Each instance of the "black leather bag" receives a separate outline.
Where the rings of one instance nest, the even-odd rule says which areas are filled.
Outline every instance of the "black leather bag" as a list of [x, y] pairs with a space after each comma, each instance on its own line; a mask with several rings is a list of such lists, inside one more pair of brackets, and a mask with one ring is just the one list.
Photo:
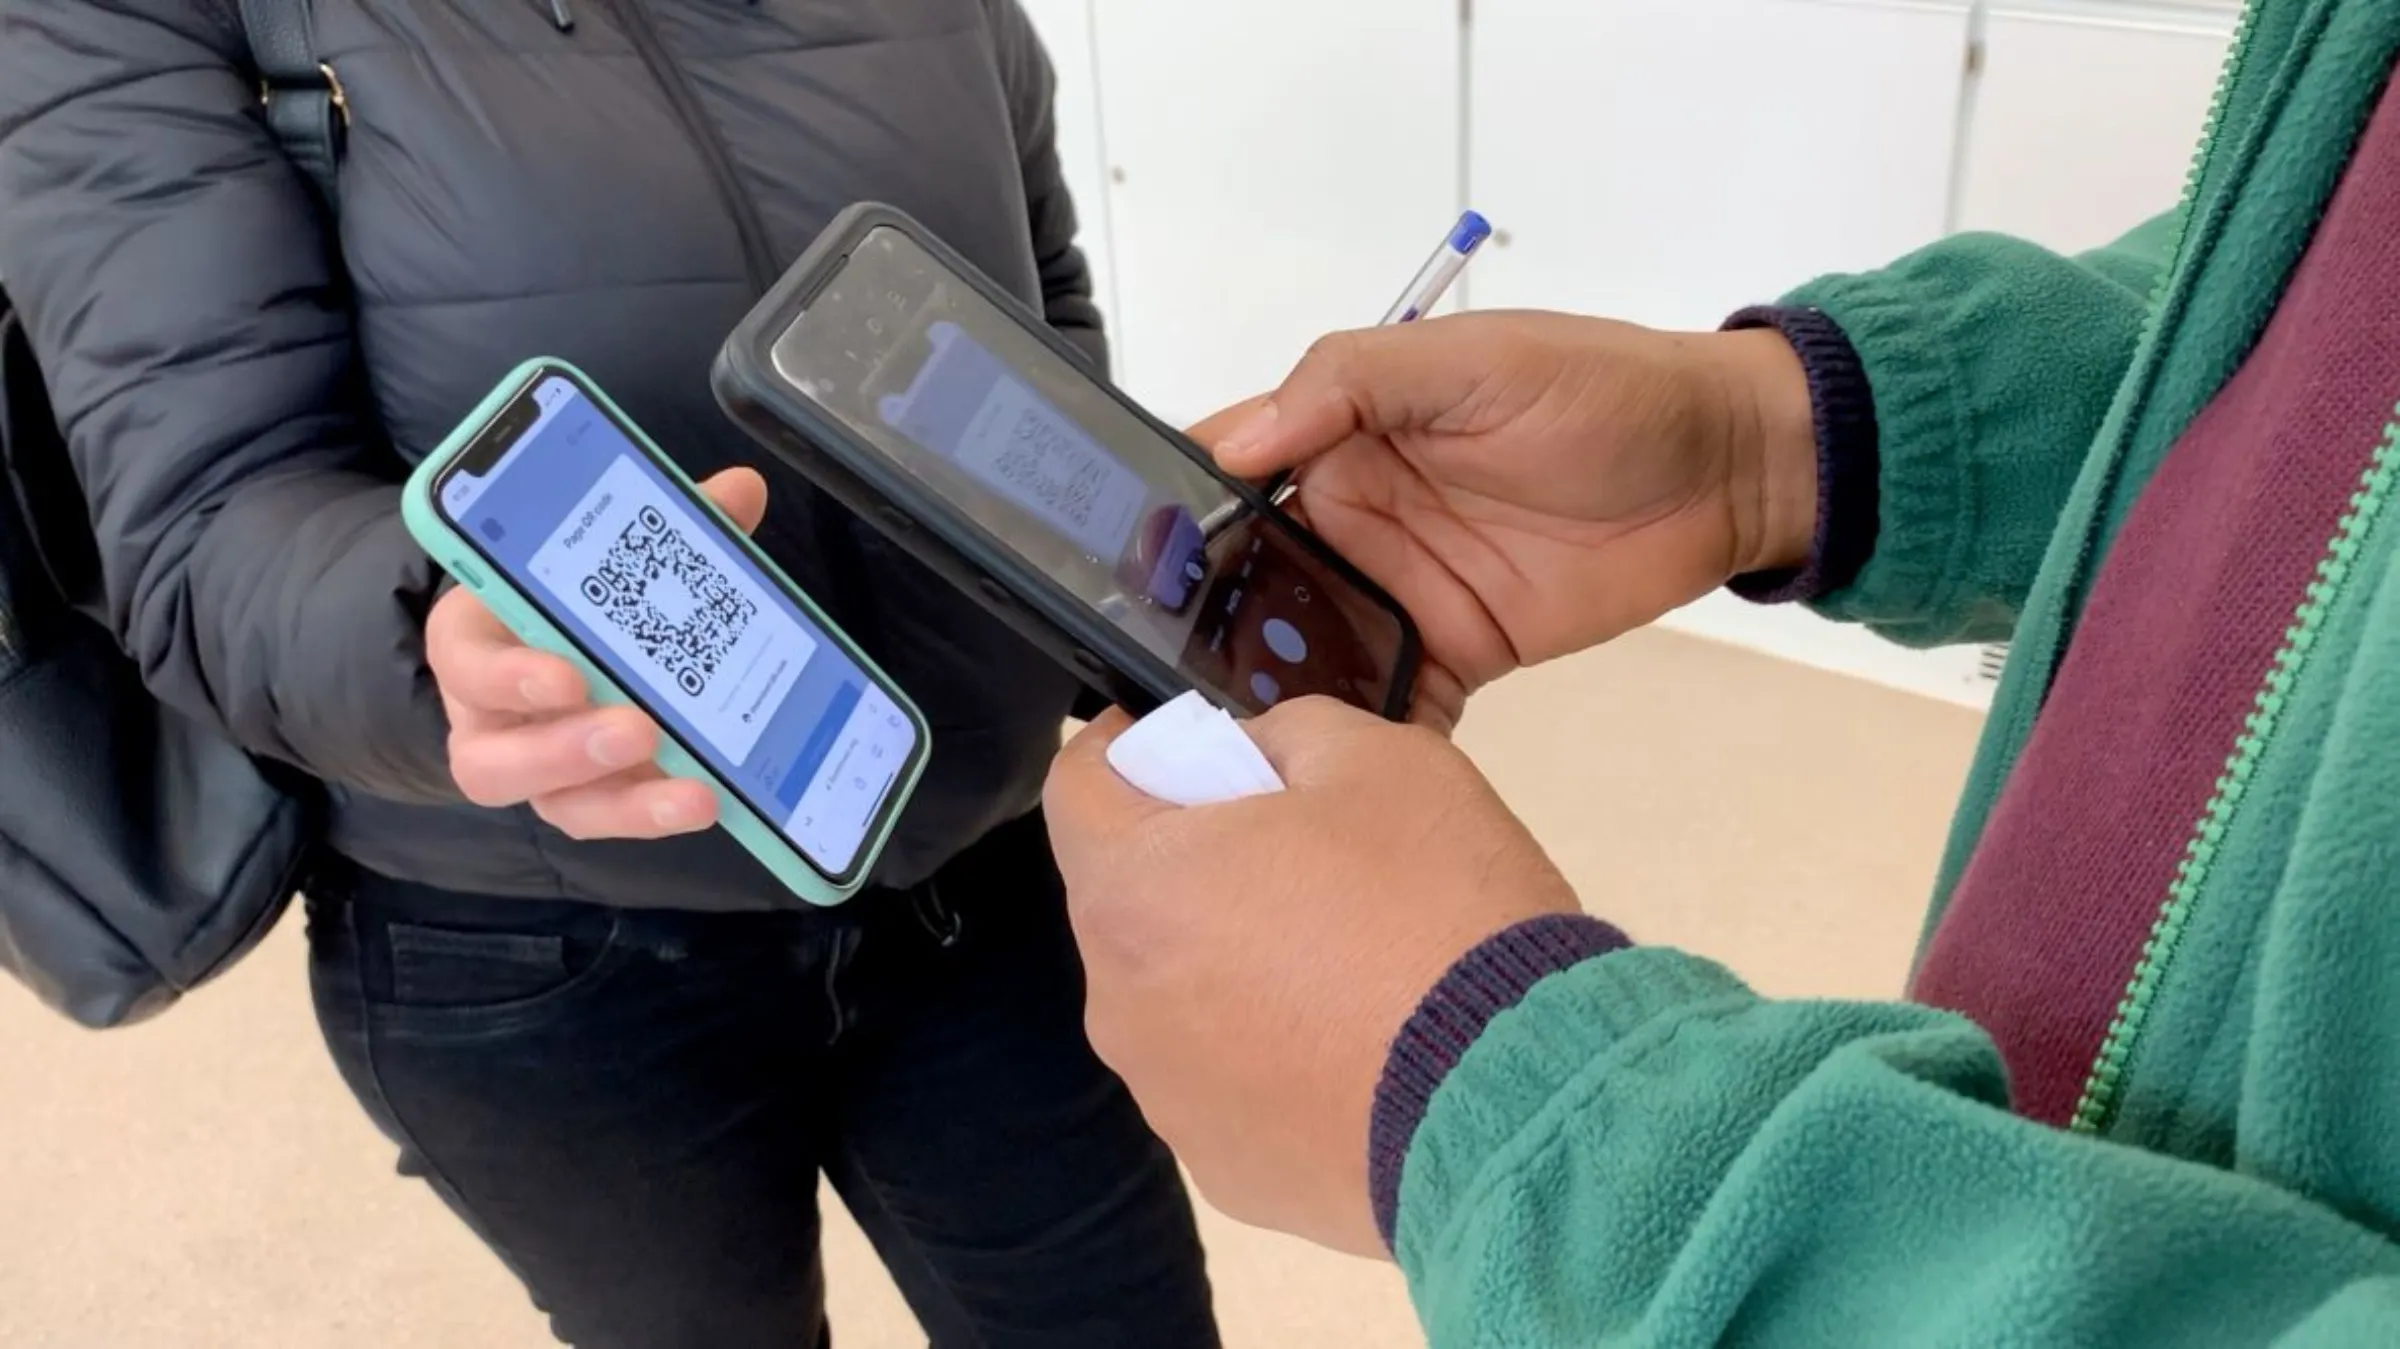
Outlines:
[[[301, 883], [317, 837], [317, 788], [293, 772], [258, 762], [214, 730], [155, 702], [102, 619], [98, 560], [86, 510], [21, 324], [0, 296], [0, 617], [0, 963], [47, 1004], [88, 1027], [109, 1027], [147, 1019], [240, 958], [272, 927]], [[328, 204], [346, 111], [337, 80], [315, 60], [307, 0], [243, 0], [242, 9], [270, 126]]]

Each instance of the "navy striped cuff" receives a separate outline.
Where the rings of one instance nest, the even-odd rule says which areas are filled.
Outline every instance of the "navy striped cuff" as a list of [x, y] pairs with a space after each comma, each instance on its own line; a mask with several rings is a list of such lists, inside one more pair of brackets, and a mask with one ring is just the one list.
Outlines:
[[1408, 1153], [1435, 1092], [1495, 1017], [1518, 1004], [1543, 978], [1633, 944], [1614, 926], [1585, 915], [1551, 915], [1522, 922], [1488, 938], [1457, 961], [1425, 997], [1395, 1039], [1377, 1089], [1369, 1137], [1371, 1198], [1377, 1226], [1388, 1247], [1395, 1237], [1400, 1183]]
[[1829, 316], [1814, 308], [1762, 307], [1742, 310], [1723, 325], [1726, 332], [1772, 328], [1787, 338], [1802, 362], [1811, 395], [1818, 460], [1818, 517], [1810, 555], [1802, 567], [1736, 577], [1728, 586], [1734, 593], [1759, 604], [1817, 600], [1850, 586], [1873, 553], [1879, 525], [1879, 439], [1872, 391], [1859, 356], [1847, 336]]

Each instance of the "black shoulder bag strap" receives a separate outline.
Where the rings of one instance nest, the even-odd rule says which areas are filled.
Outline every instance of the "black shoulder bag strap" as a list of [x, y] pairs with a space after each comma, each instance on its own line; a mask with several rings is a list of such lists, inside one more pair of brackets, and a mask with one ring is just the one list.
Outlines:
[[[283, 912], [314, 852], [317, 833], [315, 787], [296, 787], [217, 731], [155, 702], [109, 628], [76, 603], [97, 592], [98, 563], [89, 535], [64, 526], [89, 520], [28, 343], [0, 297], [0, 765], [0, 965], [50, 1005], [90, 1027], [124, 1024], [156, 1013], [242, 956]], [[348, 111], [338, 80], [314, 55], [307, 0], [242, 0], [241, 10], [268, 124], [330, 210]], [[34, 524], [49, 518], [63, 526], [44, 539]]]
[[308, 175], [329, 212], [338, 205], [336, 178], [349, 124], [347, 96], [334, 69], [317, 57], [311, 0], [239, 0], [240, 14], [261, 86], [260, 93], [267, 123], [286, 154]]

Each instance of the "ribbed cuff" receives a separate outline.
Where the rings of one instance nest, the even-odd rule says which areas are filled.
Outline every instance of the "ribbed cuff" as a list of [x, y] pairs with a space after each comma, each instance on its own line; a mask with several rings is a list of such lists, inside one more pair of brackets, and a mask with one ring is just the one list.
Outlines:
[[1840, 327], [1820, 309], [1796, 307], [1758, 307], [1740, 311], [1724, 324], [1726, 332], [1773, 328], [1789, 341], [1802, 362], [1811, 396], [1818, 463], [1818, 515], [1810, 556], [1801, 567], [1736, 577], [1728, 586], [1734, 593], [1759, 604], [1811, 601], [1844, 589], [1854, 581], [1874, 551], [1879, 521], [1879, 439], [1872, 391], [1855, 348]]
[[1489, 938], [1462, 957], [1427, 994], [1395, 1039], [1377, 1089], [1369, 1136], [1371, 1198], [1377, 1226], [1388, 1246], [1394, 1238], [1400, 1184], [1410, 1146], [1435, 1092], [1495, 1017], [1518, 1004], [1543, 979], [1589, 960], [1631, 946], [1631, 940], [1613, 926], [1585, 915], [1551, 915], [1517, 924]]

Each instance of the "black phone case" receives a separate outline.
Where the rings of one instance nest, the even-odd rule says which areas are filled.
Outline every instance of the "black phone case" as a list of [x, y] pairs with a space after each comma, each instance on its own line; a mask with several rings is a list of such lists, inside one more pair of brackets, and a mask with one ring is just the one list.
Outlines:
[[[786, 382], [773, 365], [771, 349], [869, 231], [888, 226], [903, 233], [1062, 357], [1089, 372], [1091, 363], [1035, 313], [906, 214], [889, 206], [864, 202], [842, 212], [729, 335], [712, 365], [711, 388], [730, 419], [823, 491], [1006, 623], [1100, 694], [1138, 715], [1193, 688], [1187, 679], [1044, 574], [1032, 567]], [[1293, 538], [1367, 597], [1396, 616], [1402, 637], [1384, 717], [1402, 720], [1409, 709], [1422, 648], [1410, 616], [1388, 594], [1303, 527], [1285, 517]], [[1094, 383], [1262, 513], [1282, 515], [1255, 487], [1222, 473], [1205, 450], [1153, 416], [1094, 370]]]

